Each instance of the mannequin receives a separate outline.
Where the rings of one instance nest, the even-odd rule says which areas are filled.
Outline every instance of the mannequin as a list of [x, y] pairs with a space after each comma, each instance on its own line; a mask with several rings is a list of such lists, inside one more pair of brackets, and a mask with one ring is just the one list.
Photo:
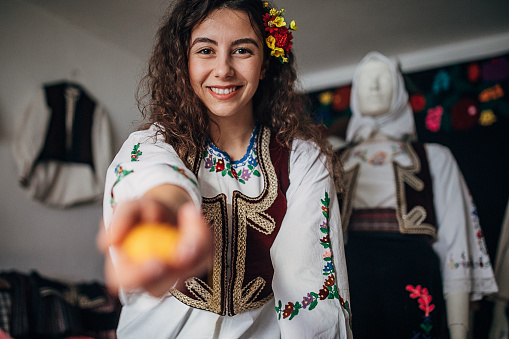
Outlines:
[[[354, 329], [357, 338], [382, 337], [400, 338], [442, 337], [446, 325], [451, 339], [466, 339], [469, 327], [469, 302], [497, 290], [489, 259], [475, 214], [475, 207], [471, 201], [465, 183], [449, 150], [442, 146], [410, 143], [416, 139], [414, 122], [402, 76], [393, 61], [373, 51], [363, 59], [356, 70], [352, 84], [351, 101], [352, 116], [347, 131], [348, 147], [340, 152], [345, 168], [345, 192], [342, 210], [343, 227], [349, 233], [346, 254], [350, 280], [352, 305], [357, 305]], [[482, 265], [477, 265], [471, 260], [465, 265], [457, 264], [457, 258], [462, 256], [466, 258], [480, 258]], [[384, 288], [390, 298], [384, 299], [365, 292]], [[384, 312], [390, 312], [395, 320], [378, 320]], [[402, 290], [405, 283], [412, 296], [406, 299]], [[358, 310], [369, 305], [374, 308], [384, 307], [374, 311]], [[424, 314], [414, 313], [412, 301]], [[372, 333], [364, 324], [376, 324]], [[424, 299], [429, 307], [421, 305]], [[362, 270], [370, 272], [368, 277]]]

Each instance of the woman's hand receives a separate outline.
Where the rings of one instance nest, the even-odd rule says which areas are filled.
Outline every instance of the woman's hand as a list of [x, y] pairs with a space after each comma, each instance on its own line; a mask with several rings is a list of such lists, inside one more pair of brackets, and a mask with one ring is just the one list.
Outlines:
[[[212, 232], [198, 209], [185, 196], [177, 198], [169, 193], [187, 193], [176, 186], [164, 185], [148, 193], [140, 199], [124, 203], [117, 206], [108, 230], [101, 226], [98, 237], [98, 246], [105, 255], [105, 277], [107, 286], [115, 292], [120, 287], [126, 290], [134, 290], [140, 288], [157, 297], [163, 296], [173, 286], [182, 287], [185, 280], [190, 277], [203, 274], [211, 267], [213, 248], [213, 241]], [[155, 259], [147, 261], [141, 264], [134, 263], [121, 248], [124, 239], [132, 228], [141, 223], [155, 223], [169, 223], [176, 226], [180, 234], [175, 257], [165, 261]], [[112, 254], [114, 258], [114, 266], [112, 262]]]

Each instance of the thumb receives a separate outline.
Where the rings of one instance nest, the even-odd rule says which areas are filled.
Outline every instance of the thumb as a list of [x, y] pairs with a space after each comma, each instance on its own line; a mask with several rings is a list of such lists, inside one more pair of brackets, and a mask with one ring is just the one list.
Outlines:
[[211, 255], [213, 247], [213, 239], [211, 231], [200, 211], [191, 203], [187, 203], [180, 208], [178, 214], [178, 226], [181, 236], [177, 251], [177, 261], [182, 264], [199, 264], [211, 258]]

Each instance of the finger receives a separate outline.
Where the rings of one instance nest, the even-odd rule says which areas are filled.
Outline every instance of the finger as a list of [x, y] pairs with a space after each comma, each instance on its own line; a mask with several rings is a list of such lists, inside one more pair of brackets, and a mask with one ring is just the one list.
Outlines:
[[99, 224], [99, 229], [96, 236], [96, 245], [100, 252], [104, 254], [105, 254], [108, 249], [109, 245], [109, 241], [103, 220], [101, 220]]
[[107, 233], [110, 245], [119, 245], [131, 228], [135, 225], [140, 222], [141, 216], [140, 201], [130, 201], [119, 204], [116, 208]]
[[104, 275], [105, 273], [105, 283], [107, 287], [110, 292], [111, 293], [115, 295], [117, 294], [120, 286], [119, 284], [118, 277], [117, 273], [112, 261], [110, 253], [107, 251], [105, 254]]
[[201, 268], [203, 267], [205, 262], [209, 262], [212, 256], [212, 236], [211, 231], [200, 212], [192, 203], [188, 203], [180, 208], [178, 218], [179, 230], [181, 235], [181, 239], [178, 246], [176, 262], [180, 266], [187, 266]]

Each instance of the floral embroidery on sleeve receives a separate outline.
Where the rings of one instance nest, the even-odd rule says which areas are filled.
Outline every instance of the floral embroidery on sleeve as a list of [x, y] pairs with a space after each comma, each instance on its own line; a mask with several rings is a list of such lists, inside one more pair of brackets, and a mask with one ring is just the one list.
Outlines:
[[280, 299], [276, 308], [279, 321], [283, 315], [283, 319], [291, 320], [298, 315], [300, 309], [305, 309], [311, 311], [317, 306], [318, 302], [327, 299], [338, 299], [342, 307], [350, 314], [349, 302], [344, 300], [339, 293], [336, 283], [335, 272], [333, 261], [333, 255], [330, 246], [329, 227], [328, 223], [329, 219], [329, 209], [330, 199], [327, 192], [325, 192], [325, 196], [323, 200], [321, 200], [322, 206], [322, 213], [325, 219], [319, 227], [320, 231], [324, 236], [319, 240], [324, 249], [323, 258], [324, 264], [323, 269], [324, 283], [321, 289], [317, 292], [310, 292], [303, 297], [302, 301], [288, 302], [283, 309], [282, 302]]
[[470, 200], [469, 203], [472, 211], [471, 216], [472, 219], [474, 236], [478, 246], [479, 252], [480, 252], [478, 258], [474, 258], [470, 255], [468, 259], [464, 251], [462, 252], [459, 260], [455, 260], [451, 253], [449, 260], [449, 269], [454, 270], [460, 268], [464, 268], [475, 269], [479, 268], [482, 269], [491, 267], [491, 264], [485, 241], [483, 233], [481, 229], [477, 212], [472, 196], [469, 191], [469, 196]]
[[113, 190], [116, 185], [126, 176], [133, 172], [133, 170], [125, 170], [120, 164], [116, 166], [114, 172], [115, 170], [116, 177], [117, 177], [115, 182], [112, 186], [111, 190], [110, 205], [113, 206], [115, 205], [115, 202]]
[[169, 166], [182, 175], [190, 181], [196, 186], [198, 186], [197, 182], [188, 176], [184, 170], [178, 167], [173, 165], [169, 165]]
[[422, 288], [422, 286], [418, 285], [415, 287], [411, 285], [407, 285], [406, 290], [410, 292], [410, 298], [414, 299], [418, 298], [419, 308], [425, 312], [423, 322], [419, 325], [422, 331], [416, 334], [413, 338], [417, 339], [420, 338], [430, 338], [429, 335], [433, 327], [431, 319], [429, 315], [435, 309], [435, 305], [431, 304], [432, 298], [427, 289], [428, 288]]
[[141, 156], [143, 154], [139, 148], [140, 147], [140, 143], [139, 143], [135, 145], [132, 152], [131, 153], [131, 162], [139, 161], [139, 156]]

